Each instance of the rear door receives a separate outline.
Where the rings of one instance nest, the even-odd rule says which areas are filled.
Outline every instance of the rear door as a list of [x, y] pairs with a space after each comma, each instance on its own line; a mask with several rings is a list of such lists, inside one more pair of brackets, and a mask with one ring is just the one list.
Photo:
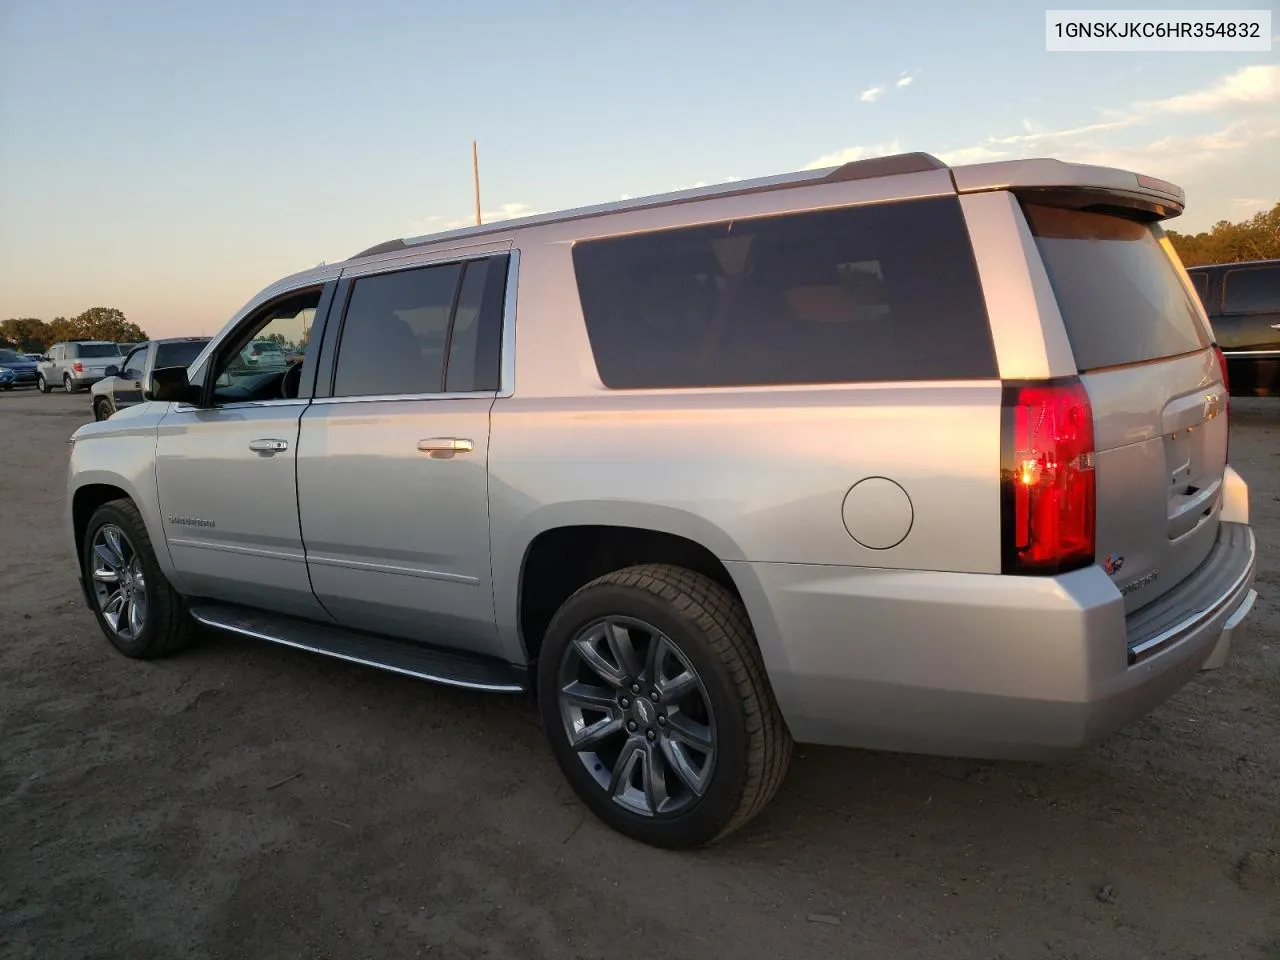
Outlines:
[[340, 286], [336, 302], [346, 304], [341, 321], [326, 329], [322, 357], [335, 358], [327, 371], [322, 360], [317, 396], [302, 416], [298, 450], [298, 504], [310, 578], [316, 596], [337, 622], [348, 627], [489, 655], [499, 652], [492, 591], [487, 467], [491, 412], [498, 384], [500, 340], [507, 257], [502, 253], [361, 274]]
[[1152, 601], [1188, 576], [1208, 554], [1216, 537], [1227, 444], [1226, 396], [1204, 313], [1161, 227], [1115, 213], [1068, 209], [1024, 202], [1023, 208], [1052, 285], [1081, 378], [1089, 394], [1095, 419], [1097, 506], [1096, 558], [1121, 590], [1130, 613]]
[[143, 384], [148, 348], [140, 347], [130, 352], [121, 365], [120, 372], [110, 383], [114, 406], [118, 410], [139, 403], [142, 399]]

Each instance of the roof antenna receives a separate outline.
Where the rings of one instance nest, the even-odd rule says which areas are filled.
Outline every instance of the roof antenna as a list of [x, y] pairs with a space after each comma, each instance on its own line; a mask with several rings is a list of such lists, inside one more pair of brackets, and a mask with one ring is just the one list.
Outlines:
[[475, 219], [476, 225], [481, 225], [482, 221], [481, 214], [480, 185], [478, 167], [478, 155], [477, 142], [473, 138], [472, 143], [473, 176], [475, 203]]

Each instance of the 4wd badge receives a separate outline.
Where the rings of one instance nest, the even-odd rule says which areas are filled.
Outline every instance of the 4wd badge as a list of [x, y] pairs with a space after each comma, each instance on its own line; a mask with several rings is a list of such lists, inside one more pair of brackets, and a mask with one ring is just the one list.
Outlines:
[[1117, 554], [1112, 554], [1105, 559], [1102, 565], [1105, 573], [1110, 576], [1114, 576], [1124, 566], [1124, 557]]

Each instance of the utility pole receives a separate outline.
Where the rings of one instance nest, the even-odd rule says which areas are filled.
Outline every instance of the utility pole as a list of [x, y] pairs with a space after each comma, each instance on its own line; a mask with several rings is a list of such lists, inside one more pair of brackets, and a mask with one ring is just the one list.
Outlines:
[[475, 201], [475, 220], [477, 225], [481, 225], [482, 220], [481, 215], [481, 207], [479, 177], [478, 166], [478, 155], [477, 142], [473, 138], [472, 143], [473, 177]]

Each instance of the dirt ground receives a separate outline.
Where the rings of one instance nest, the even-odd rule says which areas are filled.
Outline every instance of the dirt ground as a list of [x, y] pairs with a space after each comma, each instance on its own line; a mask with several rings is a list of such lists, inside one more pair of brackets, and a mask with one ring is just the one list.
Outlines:
[[748, 829], [719, 847], [686, 855], [634, 845], [587, 816], [558, 775], [529, 702], [456, 692], [262, 643], [217, 638], [167, 661], [134, 663], [113, 652], [79, 597], [62, 532], [66, 438], [89, 414], [88, 398], [0, 393], [0, 956], [28, 958], [488, 957], [967, 958], [1280, 958], [1280, 402], [1235, 401], [1231, 460], [1250, 483], [1261, 559], [1253, 627], [1224, 670], [1202, 675], [1155, 713], [1073, 762], [1057, 765], [987, 763], [801, 747], [777, 801]]

